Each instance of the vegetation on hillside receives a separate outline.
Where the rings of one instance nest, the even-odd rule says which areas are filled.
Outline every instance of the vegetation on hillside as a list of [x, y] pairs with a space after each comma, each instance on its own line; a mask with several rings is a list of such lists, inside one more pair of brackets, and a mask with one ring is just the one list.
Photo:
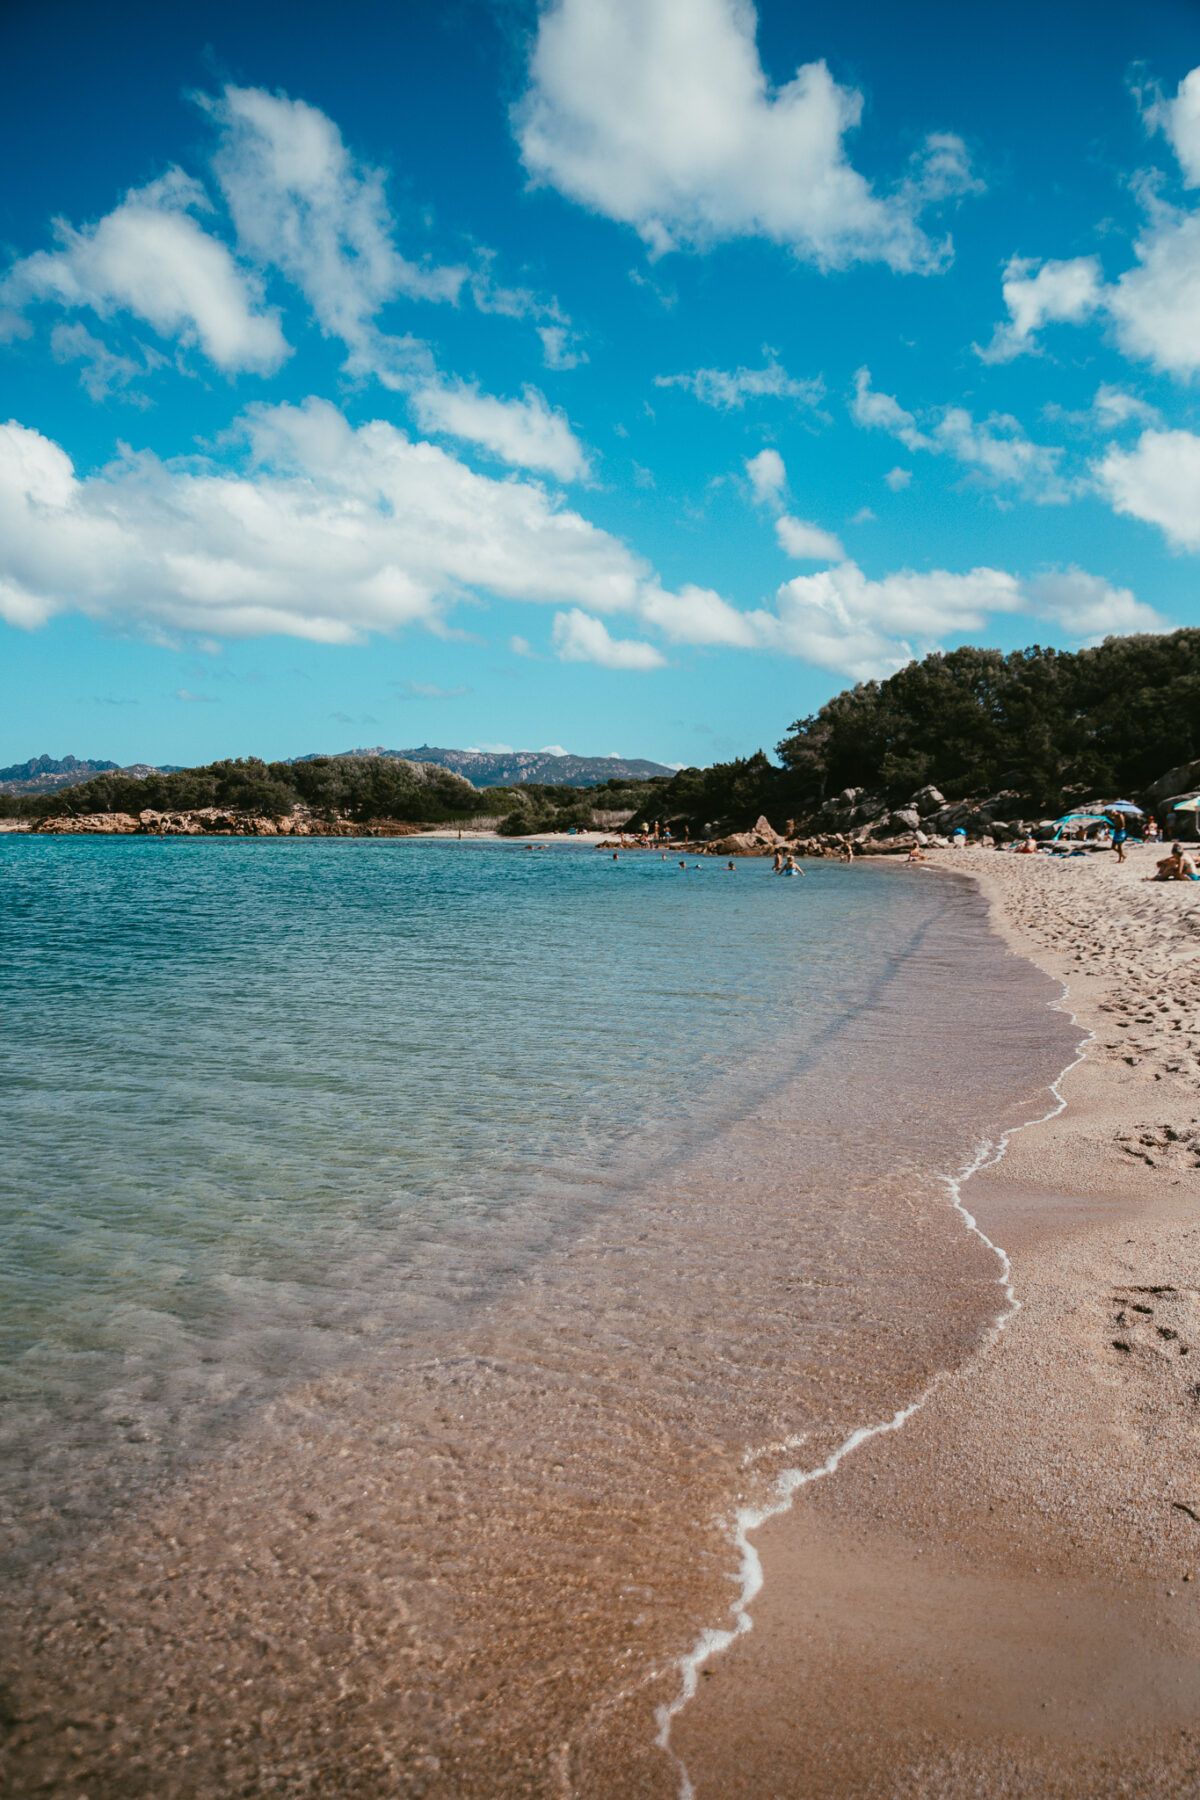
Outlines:
[[53, 795], [8, 798], [7, 812], [30, 816], [111, 812], [186, 811], [209, 807], [274, 816], [287, 815], [301, 802], [321, 816], [430, 822], [459, 818], [481, 811], [480, 797], [471, 784], [448, 769], [383, 758], [322, 758], [297, 764], [267, 763], [253, 757], [136, 778], [110, 772]]
[[1009, 792], [1015, 813], [1041, 817], [1090, 796], [1135, 797], [1169, 768], [1200, 758], [1200, 629], [1112, 639], [1092, 648], [1070, 653], [1036, 646], [1011, 653], [968, 647], [914, 661], [887, 679], [857, 684], [796, 723], [777, 747], [779, 767], [763, 754], [647, 780], [612, 779], [591, 789], [530, 784], [479, 791], [448, 769], [382, 757], [325, 757], [293, 764], [243, 759], [136, 779], [115, 772], [53, 795], [0, 797], [0, 814], [35, 816], [57, 813], [180, 811], [209, 806], [278, 815], [303, 802], [319, 815], [435, 823], [491, 814], [509, 836], [587, 827], [597, 814], [629, 815], [699, 832], [745, 828], [764, 812], [775, 824], [810, 819], [822, 802], [846, 788], [861, 788], [896, 805], [930, 782], [951, 800]]

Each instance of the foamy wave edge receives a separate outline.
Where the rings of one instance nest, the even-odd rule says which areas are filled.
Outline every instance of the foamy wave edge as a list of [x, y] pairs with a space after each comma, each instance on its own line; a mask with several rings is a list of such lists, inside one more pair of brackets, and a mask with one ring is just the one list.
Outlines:
[[[731, 1522], [730, 1537], [739, 1557], [739, 1593], [729, 1609], [735, 1622], [728, 1628], [706, 1628], [690, 1651], [679, 1659], [680, 1690], [674, 1700], [656, 1709], [656, 1745], [674, 1760], [679, 1771], [679, 1800], [696, 1800], [696, 1792], [684, 1762], [670, 1747], [672, 1722], [697, 1693], [701, 1668], [754, 1627], [749, 1608], [764, 1585], [762, 1563], [749, 1535], [769, 1520], [790, 1510], [798, 1491], [836, 1472], [842, 1461], [868, 1440], [898, 1431], [924, 1407], [952, 1371], [941, 1370], [915, 1399], [884, 1421], [856, 1428], [824, 1462], [810, 1469], [786, 1469], [776, 1478], [774, 1498], [760, 1507], [740, 1507]], [[940, 1177], [968, 1232], [976, 1236], [999, 1260], [998, 1280], [1005, 1304], [985, 1331], [976, 1354], [983, 1354], [995, 1343], [1021, 1306], [1012, 1284], [1012, 1267], [1008, 1253], [985, 1233], [963, 1201], [962, 1188], [977, 1173], [1000, 1162], [1016, 1133], [1060, 1116], [1068, 1104], [1060, 1089], [1069, 1074], [1083, 1061], [1096, 1033], [1084, 1027], [1078, 1052], [1048, 1087], [1055, 1103], [1048, 1112], [1009, 1128], [995, 1141], [985, 1139], [959, 1173]], [[802, 1447], [803, 1436], [746, 1453], [745, 1467], [767, 1454]], [[1063, 982], [1061, 996], [1046, 1003], [1049, 1008], [1065, 1011], [1074, 1026], [1080, 1022], [1068, 1008], [1069, 986]]]

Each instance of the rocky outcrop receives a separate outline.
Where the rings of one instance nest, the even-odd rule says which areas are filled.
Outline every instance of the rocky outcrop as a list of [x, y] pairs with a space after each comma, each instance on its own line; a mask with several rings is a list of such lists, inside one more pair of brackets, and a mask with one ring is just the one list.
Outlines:
[[346, 836], [399, 837], [419, 834], [425, 828], [418, 824], [392, 820], [358, 822], [342, 818], [318, 819], [299, 809], [291, 815], [269, 816], [210, 808], [184, 812], [160, 812], [146, 808], [137, 817], [124, 813], [55, 816], [36, 821], [30, 829], [42, 835], [61, 835], [234, 836]]
[[1181, 798], [1200, 789], [1200, 760], [1171, 768], [1145, 791], [1144, 802], [1156, 810], [1172, 799]]
[[45, 835], [86, 834], [129, 835], [139, 832], [139, 821], [130, 814], [122, 813], [103, 813], [75, 816], [58, 816], [36, 821], [31, 827], [32, 831]]

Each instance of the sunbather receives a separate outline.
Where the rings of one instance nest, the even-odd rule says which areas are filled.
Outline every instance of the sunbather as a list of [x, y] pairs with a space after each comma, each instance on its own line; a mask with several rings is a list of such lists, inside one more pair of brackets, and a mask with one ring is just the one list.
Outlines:
[[1158, 862], [1156, 876], [1146, 878], [1153, 881], [1192, 880], [1200, 879], [1193, 858], [1183, 850], [1182, 845], [1177, 842], [1172, 845], [1170, 854]]

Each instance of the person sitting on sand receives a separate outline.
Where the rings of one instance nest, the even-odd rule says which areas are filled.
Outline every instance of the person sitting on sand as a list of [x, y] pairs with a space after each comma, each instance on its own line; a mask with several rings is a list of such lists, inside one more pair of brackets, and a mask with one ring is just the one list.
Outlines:
[[925, 854], [918, 844], [914, 843], [910, 848], [908, 853], [907, 860], [910, 863], [918, 862], [926, 860]]
[[1193, 880], [1199, 879], [1193, 858], [1183, 850], [1182, 845], [1177, 842], [1172, 845], [1170, 854], [1158, 862], [1156, 876], [1145, 878], [1152, 881]]
[[1035, 840], [1032, 835], [1027, 835], [1023, 843], [1017, 847], [1016, 854], [1036, 854], [1037, 850], [1037, 845]]

